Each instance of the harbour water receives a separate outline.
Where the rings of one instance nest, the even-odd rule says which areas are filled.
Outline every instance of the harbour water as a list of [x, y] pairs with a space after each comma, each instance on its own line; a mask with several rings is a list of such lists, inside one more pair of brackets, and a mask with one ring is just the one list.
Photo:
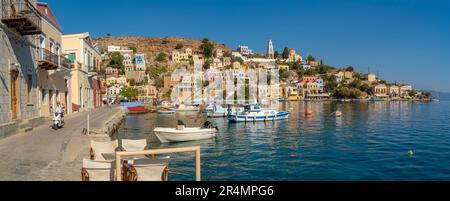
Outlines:
[[[211, 181], [318, 181], [395, 181], [450, 180], [450, 102], [445, 101], [428, 103], [416, 102], [352, 102], [346, 103], [325, 101], [323, 102], [291, 102], [283, 103], [280, 108], [291, 112], [289, 119], [275, 122], [245, 123], [229, 123], [224, 119], [209, 119], [219, 127], [218, 136], [214, 139], [202, 141], [160, 145], [152, 131], [154, 127], [175, 127], [178, 120], [183, 120], [187, 126], [201, 126], [206, 118], [196, 113], [178, 113], [172, 116], [163, 116], [158, 114], [130, 115], [117, 134], [116, 138], [138, 139], [147, 138], [152, 148], [158, 148], [192, 146], [202, 146], [202, 180]], [[194, 180], [194, 157], [190, 154], [172, 155], [169, 180], [177, 181]], [[305, 117], [304, 112], [306, 107], [312, 108], [315, 114], [311, 117]], [[337, 110], [343, 111], [342, 117], [337, 117], [332, 114]], [[413, 156], [407, 154], [409, 150], [413, 151]]]

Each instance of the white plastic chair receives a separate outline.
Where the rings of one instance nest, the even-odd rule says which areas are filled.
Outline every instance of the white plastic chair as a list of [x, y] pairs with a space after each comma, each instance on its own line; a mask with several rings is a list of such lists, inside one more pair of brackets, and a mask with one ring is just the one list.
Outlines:
[[90, 155], [90, 159], [100, 161], [100, 160], [105, 161], [107, 161], [106, 160], [102, 154], [107, 153], [114, 153], [120, 149], [118, 145], [118, 140], [111, 141], [105, 142], [100, 142], [92, 141], [91, 139], [90, 145], [91, 143]]
[[83, 164], [81, 172], [82, 181], [115, 181], [116, 176], [115, 165], [114, 161], [96, 161], [87, 159], [83, 159]]
[[136, 140], [122, 139], [122, 147], [124, 150], [125, 151], [144, 151], [147, 146], [147, 140], [145, 139], [140, 140]]

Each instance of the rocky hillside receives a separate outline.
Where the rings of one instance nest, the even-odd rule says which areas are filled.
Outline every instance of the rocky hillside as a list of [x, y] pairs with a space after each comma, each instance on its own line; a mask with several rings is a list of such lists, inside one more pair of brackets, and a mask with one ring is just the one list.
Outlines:
[[[172, 51], [176, 50], [177, 44], [182, 44], [183, 48], [178, 51], [181, 51], [189, 47], [195, 52], [200, 52], [199, 46], [201, 45], [201, 39], [182, 38], [174, 37], [156, 38], [150, 37], [128, 36], [121, 37], [108, 37], [94, 38], [93, 42], [98, 44], [101, 52], [106, 52], [108, 45], [112, 45], [128, 47], [136, 47], [137, 52], [145, 53], [147, 62], [152, 63], [157, 55], [162, 52], [170, 55]], [[232, 51], [224, 44], [215, 42], [211, 42], [214, 44], [215, 48], [219, 48], [225, 51]]]

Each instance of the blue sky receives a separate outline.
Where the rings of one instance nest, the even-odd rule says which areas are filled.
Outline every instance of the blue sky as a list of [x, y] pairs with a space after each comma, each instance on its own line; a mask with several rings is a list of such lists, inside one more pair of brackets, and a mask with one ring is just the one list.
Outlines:
[[224, 43], [234, 50], [239, 44], [248, 45], [255, 51], [264, 53], [268, 38], [273, 38], [275, 49], [281, 51], [286, 46], [294, 48], [303, 55], [311, 54], [328, 64], [340, 67], [351, 65], [360, 71], [367, 72], [370, 66], [371, 71], [392, 82], [411, 83], [418, 89], [429, 89], [450, 92], [450, 1], [428, 0], [299, 0], [258, 1], [254, 0], [132, 0], [123, 1], [111, 0], [81, 0], [73, 1], [47, 0], [53, 10], [65, 33], [89, 32], [94, 36], [102, 36], [110, 33], [115, 36], [133, 35], [154, 37], [175, 36], [198, 38], [205, 38]]

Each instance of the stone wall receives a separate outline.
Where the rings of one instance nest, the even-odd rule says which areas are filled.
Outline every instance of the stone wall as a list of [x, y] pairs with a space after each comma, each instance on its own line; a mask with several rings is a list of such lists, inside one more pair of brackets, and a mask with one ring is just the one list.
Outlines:
[[[2, 132], [12, 132], [13, 128], [9, 123], [13, 122], [11, 110], [11, 82], [11, 70], [15, 69], [19, 72], [18, 83], [19, 81], [18, 104], [18, 120], [25, 119], [34, 119], [40, 117], [39, 106], [38, 75], [36, 69], [36, 51], [34, 46], [35, 40], [35, 36], [20, 36], [12, 30], [0, 23], [0, 124], [7, 128]], [[28, 79], [28, 75], [31, 75], [31, 101], [27, 101], [28, 92], [28, 87], [27, 83]], [[11, 65], [14, 63], [19, 65]]]

